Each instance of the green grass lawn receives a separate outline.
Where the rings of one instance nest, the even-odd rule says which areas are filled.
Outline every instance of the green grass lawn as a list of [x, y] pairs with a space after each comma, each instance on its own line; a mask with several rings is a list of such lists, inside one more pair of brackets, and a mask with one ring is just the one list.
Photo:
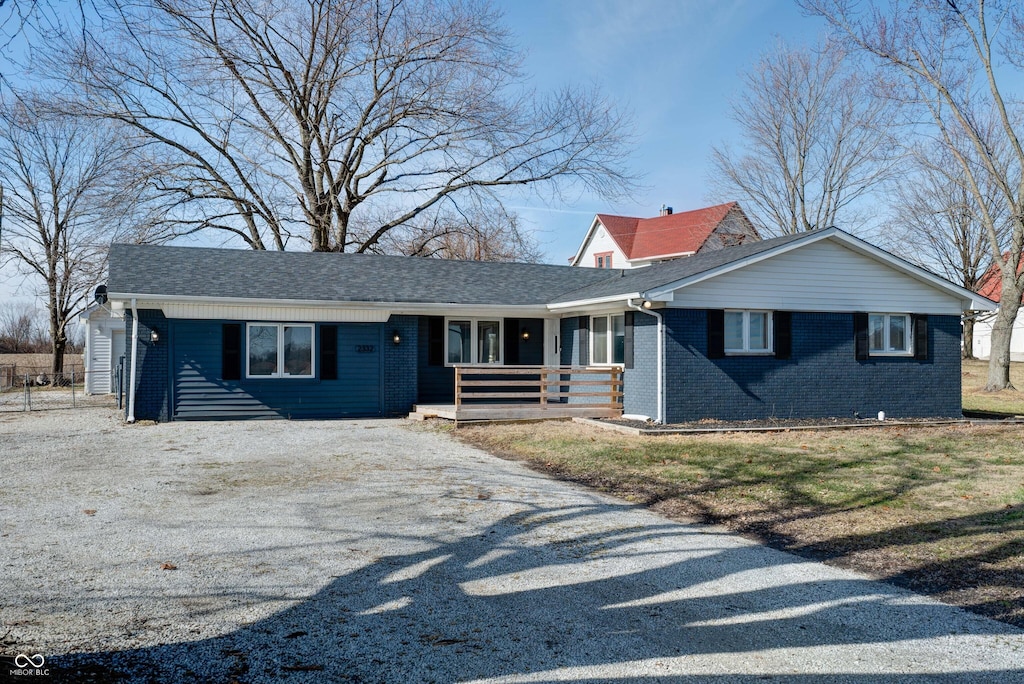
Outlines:
[[1024, 415], [1024, 362], [1011, 362], [1011, 381], [1017, 389], [997, 392], [985, 392], [983, 388], [987, 380], [988, 362], [979, 360], [963, 360], [962, 365], [962, 385], [963, 407], [965, 411], [975, 411], [1007, 415]]
[[496, 453], [527, 462], [531, 467], [648, 505], [667, 516], [714, 522], [799, 554], [858, 570], [1001, 620], [1024, 626], [1024, 426], [958, 426], [936, 428], [894, 428], [761, 434], [733, 433], [698, 436], [633, 437], [573, 423], [544, 423], [461, 428], [458, 437]]

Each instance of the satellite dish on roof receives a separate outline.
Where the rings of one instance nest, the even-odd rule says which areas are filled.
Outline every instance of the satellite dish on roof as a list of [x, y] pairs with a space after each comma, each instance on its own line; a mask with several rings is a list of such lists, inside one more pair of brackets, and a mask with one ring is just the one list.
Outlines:
[[97, 304], [104, 304], [108, 301], [107, 292], [107, 286], [104, 284], [102, 284], [97, 286], [94, 292], [94, 298]]

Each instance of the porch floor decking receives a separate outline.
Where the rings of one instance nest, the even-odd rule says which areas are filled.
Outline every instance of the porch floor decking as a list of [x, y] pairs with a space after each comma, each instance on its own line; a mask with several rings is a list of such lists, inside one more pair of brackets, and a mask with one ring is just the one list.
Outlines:
[[414, 419], [441, 418], [455, 421], [520, 420], [558, 419], [578, 417], [585, 418], [607, 418], [621, 416], [621, 408], [616, 409], [607, 407], [589, 406], [576, 406], [565, 404], [549, 404], [542, 406], [535, 404], [514, 405], [500, 404], [485, 404], [463, 405], [456, 410], [455, 404], [416, 404], [409, 417]]

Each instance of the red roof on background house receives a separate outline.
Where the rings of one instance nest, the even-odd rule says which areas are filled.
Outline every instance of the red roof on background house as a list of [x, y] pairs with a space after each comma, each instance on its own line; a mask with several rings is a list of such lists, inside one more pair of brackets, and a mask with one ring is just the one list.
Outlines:
[[731, 202], [710, 207], [651, 218], [640, 218], [598, 214], [598, 219], [630, 260], [697, 252], [733, 208], [738, 208], [738, 203]]
[[[980, 285], [978, 289], [979, 294], [993, 301], [998, 302], [1001, 296], [1001, 276], [1000, 271], [996, 263], [992, 263], [980, 280]], [[1020, 274], [1024, 268], [1024, 256], [1018, 266], [1017, 273]], [[1006, 261], [1009, 257], [1009, 253], [1004, 253], [1003, 258]]]

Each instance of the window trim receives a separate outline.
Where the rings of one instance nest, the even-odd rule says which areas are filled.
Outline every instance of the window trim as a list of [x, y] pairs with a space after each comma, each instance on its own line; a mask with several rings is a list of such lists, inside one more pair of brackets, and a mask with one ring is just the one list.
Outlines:
[[[594, 253], [594, 260], [595, 268], [609, 269], [613, 268], [613, 256], [614, 252], [611, 251]], [[599, 260], [603, 258], [605, 260], [604, 265], [601, 265]]]
[[[623, 321], [624, 341], [625, 339], [625, 312], [615, 313], [593, 315], [588, 318], [589, 326], [588, 344], [589, 362], [589, 366], [606, 367], [625, 367], [625, 348], [623, 354], [623, 361], [619, 362], [614, 361], [614, 327], [611, 319], [614, 317], [622, 317]], [[594, 319], [604, 318], [608, 321], [607, 335], [607, 358], [613, 360], [606, 362], [595, 362], [594, 347], [596, 335], [595, 334]]]
[[[868, 357], [911, 357], [915, 355], [914, 344], [914, 317], [907, 313], [894, 313], [868, 312]], [[894, 317], [902, 317], [905, 321], [905, 336], [906, 346], [903, 350], [888, 351], [890, 332], [889, 320]], [[883, 316], [883, 322], [884, 350], [874, 350], [871, 346], [871, 320], [872, 316]]]
[[[467, 317], [453, 316], [444, 318], [444, 363], [445, 367], [463, 366], [467, 365], [489, 367], [503, 365], [505, 356], [504, 351], [505, 319], [501, 317]], [[460, 322], [469, 322], [471, 335], [470, 342], [471, 361], [454, 363], [450, 362], [449, 349], [449, 325], [451, 321]], [[497, 321], [499, 327], [498, 338], [498, 359], [495, 363], [481, 362], [477, 359], [479, 348], [479, 338], [478, 325], [480, 321], [487, 322]]]
[[[245, 358], [245, 379], [250, 380], [291, 379], [315, 379], [317, 370], [316, 364], [317, 338], [316, 324], [311, 323], [287, 322], [247, 322], [244, 348]], [[278, 372], [268, 375], [252, 375], [250, 371], [251, 353], [250, 355], [251, 330], [253, 326], [260, 327], [277, 327], [277, 336]], [[284, 372], [284, 331], [286, 327], [291, 328], [297, 328], [302, 327], [310, 329], [311, 333], [310, 364], [310, 374], [297, 375]]]
[[[743, 314], [743, 349], [726, 347], [725, 336], [723, 331], [723, 348], [725, 356], [769, 356], [774, 355], [774, 312], [770, 310], [746, 309], [724, 309], [724, 315], [739, 313]], [[750, 349], [750, 314], [765, 314], [766, 326], [766, 339], [767, 345], [765, 349]]]

